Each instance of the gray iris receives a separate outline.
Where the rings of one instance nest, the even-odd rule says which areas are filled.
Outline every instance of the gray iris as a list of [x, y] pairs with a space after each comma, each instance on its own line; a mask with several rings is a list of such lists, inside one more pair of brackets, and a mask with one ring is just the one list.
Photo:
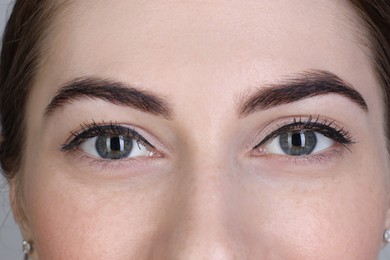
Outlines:
[[306, 155], [310, 154], [314, 149], [317, 143], [317, 139], [314, 132], [310, 131], [301, 131], [297, 132], [288, 132], [280, 135], [280, 140], [279, 138], [280, 145], [282, 149], [286, 154], [295, 156]]
[[98, 153], [102, 158], [109, 159], [120, 159], [128, 157], [132, 150], [133, 146], [133, 140], [130, 138], [126, 136], [99, 136], [96, 141], [95, 146]]

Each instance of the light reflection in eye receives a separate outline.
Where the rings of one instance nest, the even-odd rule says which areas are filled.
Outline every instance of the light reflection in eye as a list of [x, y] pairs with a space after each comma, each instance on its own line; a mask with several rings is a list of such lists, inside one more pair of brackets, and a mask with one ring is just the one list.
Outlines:
[[259, 151], [262, 155], [271, 154], [284, 155], [298, 157], [319, 154], [339, 144], [347, 148], [355, 142], [350, 133], [333, 121], [327, 119], [323, 119], [319, 116], [315, 118], [310, 116], [288, 119], [282, 119], [291, 122], [277, 125], [277, 128], [263, 138], [253, 149]]
[[80, 145], [80, 149], [86, 153], [100, 158], [113, 160], [120, 159], [135, 157], [140, 156], [150, 156], [150, 151], [142, 144], [138, 143], [135, 139], [128, 136], [123, 136], [120, 135], [116, 136], [97, 136], [89, 139]]
[[144, 156], [151, 156], [155, 154], [155, 148], [140, 134], [131, 128], [112, 123], [108, 124], [100, 125], [93, 123], [92, 124], [83, 125], [81, 131], [77, 133], [73, 133], [74, 138], [66, 144], [62, 145], [61, 151], [68, 151], [78, 149], [78, 148], [85, 153], [97, 158], [101, 158], [107, 160], [114, 160], [139, 157]]
[[320, 152], [329, 148], [336, 144], [331, 138], [326, 137], [322, 134], [312, 131], [307, 131], [303, 130], [301, 131], [292, 132], [287, 132], [277, 136], [270, 141], [264, 148], [266, 153], [271, 154], [281, 154], [295, 156], [299, 156], [313, 154]]

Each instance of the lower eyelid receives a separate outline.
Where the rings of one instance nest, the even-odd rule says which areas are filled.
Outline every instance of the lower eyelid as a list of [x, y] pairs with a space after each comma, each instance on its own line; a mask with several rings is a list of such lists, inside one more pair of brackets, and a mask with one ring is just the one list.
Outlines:
[[78, 151], [69, 158], [72, 162], [73, 165], [75, 161], [78, 161], [77, 165], [82, 171], [89, 172], [92, 174], [100, 174], [106, 175], [107, 171], [109, 172], [113, 171], [111, 175], [125, 175], [129, 172], [138, 172], [143, 173], [146, 171], [138, 169], [144, 169], [149, 167], [154, 164], [149, 164], [157, 158], [151, 157], [141, 157], [127, 158], [119, 160], [112, 160], [95, 158], [87, 155], [85, 153], [81, 154], [81, 151]]
[[298, 156], [295, 158], [290, 158], [292, 157], [286, 158], [287, 163], [288, 162], [292, 162], [296, 164], [304, 165], [308, 164], [325, 163], [337, 158], [341, 157], [343, 155], [343, 151], [341, 147], [334, 147], [320, 153], [307, 155], [305, 156]]
[[339, 144], [335, 144], [334, 146], [316, 154], [312, 154], [299, 156], [294, 156], [282, 154], [267, 154], [264, 150], [252, 151], [252, 155], [256, 160], [259, 159], [270, 160], [275, 161], [275, 165], [283, 167], [284, 164], [289, 165], [305, 166], [306, 165], [320, 164], [329, 163], [335, 159], [340, 158], [344, 155], [347, 149], [344, 145]]
[[132, 166], [135, 164], [142, 164], [146, 161], [153, 159], [164, 158], [159, 153], [151, 151], [148, 155], [142, 156], [127, 157], [120, 159], [108, 159], [100, 157], [100, 155], [96, 155], [83, 151], [80, 147], [71, 151], [67, 151], [65, 156], [71, 164], [86, 164], [91, 166], [95, 165], [99, 165], [108, 166], [115, 168], [119, 168], [125, 165], [127, 166], [125, 167]]

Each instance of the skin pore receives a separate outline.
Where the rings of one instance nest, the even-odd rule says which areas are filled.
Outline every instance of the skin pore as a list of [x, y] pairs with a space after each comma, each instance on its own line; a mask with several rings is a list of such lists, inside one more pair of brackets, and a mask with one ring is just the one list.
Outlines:
[[[346, 1], [313, 1], [307, 0], [273, 1], [92, 1], [73, 1], [56, 20], [43, 47], [44, 57], [27, 104], [27, 139], [21, 173], [22, 178], [23, 210], [28, 220], [23, 231], [25, 237], [34, 241], [34, 259], [328, 259], [375, 259], [381, 246], [383, 230], [390, 227], [389, 169], [383, 118], [382, 93], [371, 64], [369, 53], [359, 37], [357, 18]], [[243, 115], [239, 113], [256, 93], [280, 86], [298, 87], [310, 83], [317, 86], [322, 78], [331, 81], [334, 76], [358, 98], [336, 91], [261, 107]], [[317, 133], [322, 145], [311, 154], [299, 156], [280, 154], [277, 143], [282, 128], [289, 132], [308, 128]], [[138, 143], [134, 143], [135, 157], [113, 160], [99, 158], [93, 138], [101, 135], [137, 137]], [[101, 96], [73, 91], [73, 98], [59, 99], [59, 95], [81, 81], [83, 89], [100, 87], [106, 90]], [[157, 104], [164, 103], [165, 113], [151, 113], [153, 107], [145, 96], [154, 97]], [[117, 89], [113, 92], [109, 86], [128, 88], [134, 94], [130, 100]]]

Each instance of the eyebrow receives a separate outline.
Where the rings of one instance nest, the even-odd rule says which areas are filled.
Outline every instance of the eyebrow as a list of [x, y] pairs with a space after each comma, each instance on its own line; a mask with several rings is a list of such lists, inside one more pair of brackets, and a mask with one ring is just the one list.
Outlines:
[[241, 106], [239, 106], [238, 113], [240, 117], [245, 117], [255, 112], [268, 109], [285, 104], [296, 102], [305, 99], [317, 96], [329, 94], [337, 94], [347, 98], [366, 112], [369, 110], [366, 102], [360, 93], [354, 89], [351, 85], [336, 75], [330, 72], [321, 70], [311, 70], [299, 74], [296, 76], [286, 80], [279, 84], [272, 84], [268, 87], [263, 87], [243, 101]]
[[57, 110], [72, 102], [82, 99], [100, 99], [112, 103], [116, 105], [129, 107], [154, 115], [160, 116], [166, 119], [172, 119], [173, 114], [171, 106], [161, 97], [153, 93], [130, 86], [122, 82], [92, 77], [89, 78], [81, 78], [73, 80], [63, 85], [52, 99], [50, 103], [46, 108], [44, 114], [44, 118], [47, 118]]

